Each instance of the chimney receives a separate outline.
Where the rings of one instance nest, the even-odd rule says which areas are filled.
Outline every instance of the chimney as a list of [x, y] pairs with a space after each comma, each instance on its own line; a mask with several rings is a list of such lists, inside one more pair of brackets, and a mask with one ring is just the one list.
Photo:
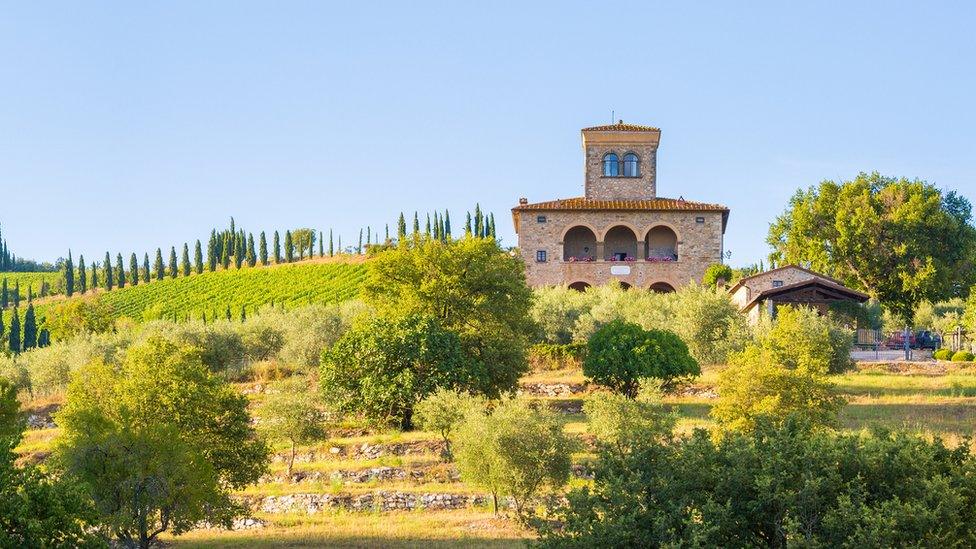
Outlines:
[[528, 201], [526, 197], [521, 197], [519, 200], [519, 204], [521, 205], [525, 205], [528, 204]]

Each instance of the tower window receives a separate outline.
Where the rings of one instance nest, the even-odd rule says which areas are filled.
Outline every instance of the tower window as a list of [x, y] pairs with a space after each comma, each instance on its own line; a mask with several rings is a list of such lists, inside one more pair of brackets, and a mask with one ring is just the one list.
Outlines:
[[537, 217], [537, 223], [546, 223], [547, 221], [547, 217], [544, 215], [540, 215], [538, 216]]
[[536, 261], [541, 263], [547, 261], [547, 252], [544, 250], [538, 250], [536, 254]]
[[619, 161], [618, 156], [614, 153], [608, 153], [603, 158], [603, 175], [605, 176], [614, 177], [619, 176]]
[[637, 155], [633, 153], [629, 153], [624, 156], [624, 177], [639, 177], [640, 174], [639, 169], [639, 159]]

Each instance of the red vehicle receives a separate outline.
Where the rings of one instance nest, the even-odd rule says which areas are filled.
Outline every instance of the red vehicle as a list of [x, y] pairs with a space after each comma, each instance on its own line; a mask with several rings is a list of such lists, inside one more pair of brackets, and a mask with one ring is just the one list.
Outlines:
[[[905, 331], [898, 331], [890, 334], [885, 341], [885, 346], [889, 348], [902, 349], [905, 347]], [[909, 332], [909, 348], [916, 348], [916, 338], [914, 333]]]

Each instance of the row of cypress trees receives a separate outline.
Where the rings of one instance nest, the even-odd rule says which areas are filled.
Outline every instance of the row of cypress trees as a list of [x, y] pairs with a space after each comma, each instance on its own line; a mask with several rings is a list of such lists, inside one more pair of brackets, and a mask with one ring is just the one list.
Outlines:
[[50, 336], [47, 330], [39, 327], [42, 323], [36, 316], [34, 306], [28, 298], [28, 305], [21, 324], [19, 309], [15, 306], [10, 313], [9, 329], [4, 323], [3, 315], [0, 313], [0, 341], [10, 352], [16, 354], [37, 347], [43, 347], [50, 344]]

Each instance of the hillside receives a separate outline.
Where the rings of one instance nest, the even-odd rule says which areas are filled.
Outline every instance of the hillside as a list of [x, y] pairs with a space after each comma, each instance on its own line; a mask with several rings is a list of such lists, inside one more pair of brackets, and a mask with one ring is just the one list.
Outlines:
[[[215, 315], [223, 316], [228, 306], [237, 318], [243, 307], [250, 312], [267, 303], [282, 304], [288, 306], [312, 303], [335, 303], [356, 297], [365, 275], [365, 264], [357, 261], [332, 261], [326, 262], [313, 260], [301, 263], [263, 267], [224, 270], [151, 282], [95, 294], [98, 300], [111, 306], [115, 317], [128, 317], [139, 321], [154, 318], [199, 318], [205, 313], [210, 319]], [[43, 317], [54, 304], [64, 302], [64, 298], [38, 302], [38, 314]]]
[[30, 288], [36, 297], [40, 294], [41, 286], [45, 281], [49, 286], [49, 293], [52, 295], [57, 294], [62, 292], [63, 276], [59, 270], [52, 272], [6, 272], [0, 273], [0, 281], [6, 278], [10, 297], [12, 301], [15, 287], [19, 284], [21, 299], [26, 300]]

